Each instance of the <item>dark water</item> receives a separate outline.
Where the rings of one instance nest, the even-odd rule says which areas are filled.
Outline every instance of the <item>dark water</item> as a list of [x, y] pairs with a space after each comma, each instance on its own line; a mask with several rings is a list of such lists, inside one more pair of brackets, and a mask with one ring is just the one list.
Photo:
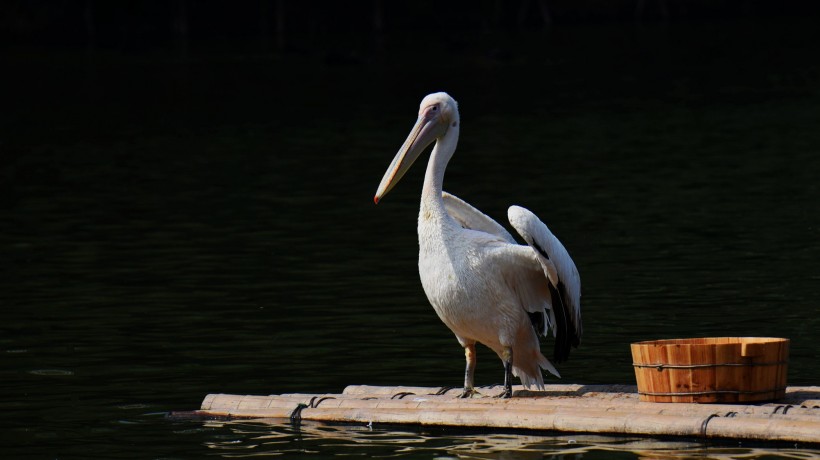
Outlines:
[[[543, 218], [571, 252], [583, 279], [584, 343], [560, 369], [568, 383], [632, 383], [629, 342], [660, 338], [723, 335], [791, 337], [790, 385], [820, 383], [818, 362], [820, 226], [820, 67], [812, 57], [817, 33], [789, 27], [750, 30], [738, 25], [684, 29], [571, 29], [521, 38], [522, 47], [503, 60], [469, 48], [453, 60], [441, 55], [425, 66], [406, 66], [398, 56], [347, 66], [331, 66], [316, 57], [196, 55], [183, 62], [164, 56], [121, 56], [16, 52], [11, 82], [2, 91], [10, 109], [3, 114], [0, 232], [0, 389], [0, 451], [8, 458], [175, 458], [290, 454], [313, 458], [354, 455], [414, 458], [764, 458], [807, 458], [819, 452], [607, 437], [498, 434], [412, 428], [207, 422], [166, 418], [169, 411], [196, 409], [207, 393], [338, 392], [348, 384], [459, 385], [463, 363], [462, 349], [428, 306], [417, 277], [415, 222], [423, 167], [417, 166], [378, 208], [371, 203], [378, 181], [413, 122], [418, 102], [428, 91], [447, 90], [461, 103], [463, 138], [448, 171], [445, 187], [501, 221], [509, 204], [525, 205]], [[481, 349], [476, 383], [496, 383], [501, 377], [501, 363]]]

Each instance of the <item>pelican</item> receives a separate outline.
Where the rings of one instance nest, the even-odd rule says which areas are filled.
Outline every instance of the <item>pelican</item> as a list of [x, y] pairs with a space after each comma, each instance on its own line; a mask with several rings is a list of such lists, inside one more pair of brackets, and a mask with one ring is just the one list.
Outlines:
[[474, 387], [474, 372], [476, 364], [475, 344], [481, 343], [494, 351], [502, 361], [504, 368], [504, 389], [500, 397], [512, 398], [512, 377], [517, 376], [525, 387], [544, 388], [542, 369], [560, 378], [558, 371], [541, 352], [538, 335], [546, 336], [550, 329], [555, 339], [553, 360], [558, 364], [568, 358], [570, 347], [578, 347], [582, 333], [580, 302], [580, 276], [566, 249], [541, 220], [524, 207], [512, 206], [508, 209], [508, 220], [527, 244], [520, 244], [498, 223], [461, 199], [442, 190], [446, 166], [456, 150], [460, 129], [460, 118], [456, 101], [445, 92], [427, 95], [421, 102], [417, 121], [382, 178], [374, 198], [376, 205], [394, 187], [426, 148], [434, 143], [424, 178], [418, 222], [419, 272], [425, 294], [440, 319], [454, 334], [465, 351], [466, 365], [462, 398], [478, 395]]

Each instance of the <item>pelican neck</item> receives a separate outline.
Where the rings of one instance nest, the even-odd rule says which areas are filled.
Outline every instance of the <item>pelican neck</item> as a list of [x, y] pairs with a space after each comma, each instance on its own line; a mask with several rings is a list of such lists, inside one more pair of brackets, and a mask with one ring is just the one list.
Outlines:
[[422, 209], [426, 205], [432, 205], [435, 210], [445, 214], [444, 205], [442, 196], [444, 175], [446, 168], [456, 149], [459, 133], [457, 125], [454, 127], [450, 127], [445, 135], [437, 140], [433, 149], [427, 166], [422, 193]]

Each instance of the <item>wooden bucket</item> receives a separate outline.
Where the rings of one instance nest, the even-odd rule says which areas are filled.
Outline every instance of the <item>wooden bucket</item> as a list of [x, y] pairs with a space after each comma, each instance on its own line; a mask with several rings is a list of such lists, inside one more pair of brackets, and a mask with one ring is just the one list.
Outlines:
[[684, 403], [726, 403], [776, 400], [784, 397], [786, 386], [789, 340], [781, 338], [735, 337], [715, 337], [648, 341], [631, 344], [631, 348], [640, 401]]

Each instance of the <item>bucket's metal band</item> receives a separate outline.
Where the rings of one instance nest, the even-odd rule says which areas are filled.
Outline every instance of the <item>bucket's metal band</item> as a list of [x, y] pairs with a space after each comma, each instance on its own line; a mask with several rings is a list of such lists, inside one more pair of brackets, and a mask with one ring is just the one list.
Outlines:
[[788, 364], [788, 361], [779, 361], [775, 362], [743, 363], [719, 363], [697, 364], [669, 364], [661, 363], [655, 364], [633, 363], [633, 367], [640, 368], [653, 368], [661, 371], [664, 369], [694, 369], [701, 368], [724, 367], [743, 367], [772, 366]]
[[733, 390], [717, 390], [693, 392], [654, 392], [638, 391], [638, 394], [648, 396], [693, 396], [719, 394], [742, 394], [746, 395], [755, 394], [761, 394], [774, 392], [785, 391], [787, 387], [778, 387], [769, 389], [753, 391]]

